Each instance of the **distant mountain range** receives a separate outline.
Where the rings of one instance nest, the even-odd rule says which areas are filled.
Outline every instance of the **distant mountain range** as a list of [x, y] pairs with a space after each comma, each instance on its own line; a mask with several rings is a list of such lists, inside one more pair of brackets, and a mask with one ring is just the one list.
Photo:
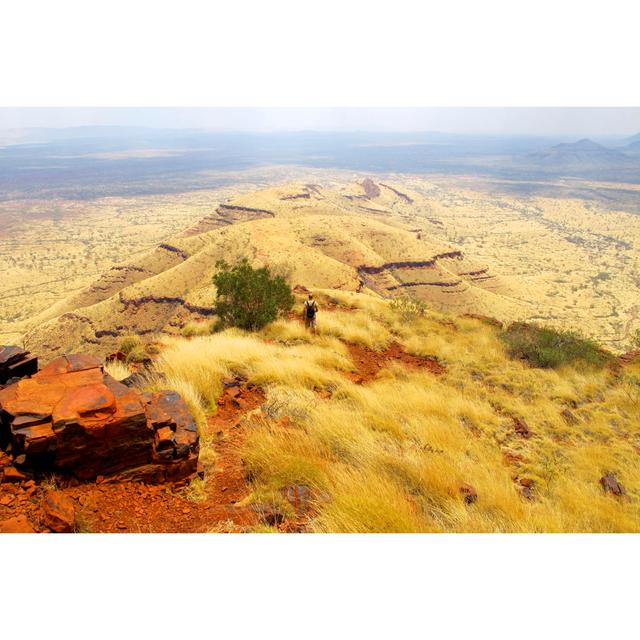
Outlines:
[[639, 133], [631, 137], [626, 140], [626, 145], [623, 149], [624, 151], [632, 154], [636, 154], [640, 153], [640, 133]]
[[604, 146], [589, 139], [583, 139], [573, 143], [561, 143], [546, 150], [529, 154], [528, 159], [549, 166], [559, 167], [586, 168], [607, 165], [627, 165], [631, 159], [621, 151]]
[[626, 139], [603, 139], [604, 144], [585, 139], [569, 143], [565, 139], [524, 136], [481, 136], [427, 132], [287, 132], [264, 134], [221, 132], [190, 129], [162, 129], [131, 127], [79, 127], [63, 129], [25, 129], [0, 132], [0, 201], [39, 195], [84, 199], [108, 195], [134, 195], [175, 192], [211, 186], [208, 171], [228, 172], [268, 166], [307, 167], [377, 173], [441, 173], [498, 177], [513, 180], [564, 176], [623, 182], [640, 183], [640, 133]]

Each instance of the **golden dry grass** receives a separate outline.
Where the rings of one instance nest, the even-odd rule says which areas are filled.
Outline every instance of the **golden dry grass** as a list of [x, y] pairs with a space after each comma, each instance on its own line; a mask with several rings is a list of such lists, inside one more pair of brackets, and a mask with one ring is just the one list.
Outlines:
[[[264, 388], [267, 398], [262, 408], [247, 419], [247, 436], [242, 455], [252, 479], [253, 494], [248, 500], [282, 503], [283, 490], [294, 483], [311, 487], [317, 497], [317, 511], [308, 527], [319, 532], [586, 532], [640, 531], [640, 432], [638, 399], [627, 381], [635, 373], [630, 366], [624, 378], [614, 370], [573, 366], [558, 370], [538, 370], [508, 358], [494, 328], [479, 321], [430, 312], [410, 322], [401, 321], [385, 301], [366, 295], [320, 292], [357, 311], [325, 311], [318, 317], [319, 335], [307, 334], [297, 321], [280, 320], [254, 336], [235, 331], [190, 339], [167, 339], [157, 367], [169, 377], [175, 389], [180, 383], [191, 389], [202, 410], [214, 410], [224, 376], [238, 374]], [[442, 376], [391, 365], [367, 385], [352, 384], [343, 374], [352, 367], [344, 340], [380, 349], [391, 339], [401, 342], [410, 354], [435, 356], [447, 366]], [[624, 498], [605, 494], [598, 480], [611, 470], [627, 489]], [[525, 420], [533, 434], [528, 440], [515, 433], [513, 417]], [[464, 483], [475, 487], [477, 502], [466, 504], [459, 489]], [[532, 499], [523, 496], [521, 482], [532, 485]], [[362, 327], [372, 327], [373, 338], [363, 341]], [[560, 413], [568, 408], [575, 419], [571, 424]], [[331, 397], [317, 395], [318, 388], [331, 391]], [[288, 415], [288, 427], [278, 421]]]
[[112, 360], [114, 361], [109, 361], [104, 364], [104, 368], [105, 372], [112, 376], [116, 380], [120, 381], [128, 377], [131, 373], [131, 372], [127, 364], [123, 362], [116, 360]]

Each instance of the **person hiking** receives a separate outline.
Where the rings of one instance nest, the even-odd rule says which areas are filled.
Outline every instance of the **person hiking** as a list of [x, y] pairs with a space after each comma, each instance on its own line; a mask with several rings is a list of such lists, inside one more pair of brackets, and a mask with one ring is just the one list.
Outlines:
[[307, 299], [304, 304], [304, 316], [305, 328], [310, 329], [315, 333], [316, 331], [316, 317], [318, 310], [318, 306], [311, 293], [310, 293]]

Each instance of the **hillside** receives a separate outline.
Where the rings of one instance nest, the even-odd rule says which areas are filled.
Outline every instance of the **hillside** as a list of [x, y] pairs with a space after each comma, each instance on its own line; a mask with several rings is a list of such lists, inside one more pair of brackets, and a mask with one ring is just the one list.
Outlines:
[[[520, 344], [532, 329], [520, 328], [514, 348], [502, 323], [570, 311], [574, 327], [594, 327], [599, 290], [630, 314], [622, 328], [627, 339], [637, 323], [637, 302], [623, 278], [635, 279], [637, 264], [630, 261], [640, 229], [638, 218], [620, 211], [610, 216], [581, 201], [535, 198], [521, 200], [407, 177], [402, 184], [386, 179], [285, 184], [231, 197], [155, 247], [109, 269], [95, 281], [33, 318], [23, 343], [45, 363], [61, 353], [83, 351], [101, 358], [120, 348], [128, 352], [105, 364], [106, 375], [92, 359], [93, 383], [113, 389], [115, 415], [122, 397], [134, 402], [141, 417], [149, 398], [182, 398], [198, 428], [199, 467], [187, 486], [165, 481], [153, 486], [139, 485], [129, 475], [78, 483], [64, 476], [27, 479], [20, 468], [8, 467], [16, 483], [3, 482], [0, 525], [47, 531], [46, 500], [51, 490], [70, 506], [67, 527], [85, 531], [526, 532], [639, 531], [640, 478], [638, 414], [640, 366], [637, 354], [618, 358], [591, 343], [548, 332], [549, 341], [538, 353], [546, 368], [528, 357]], [[255, 334], [231, 329], [213, 334], [216, 261], [245, 257], [285, 275], [297, 294], [295, 310]], [[5, 395], [25, 413], [19, 420], [41, 421], [37, 381], [29, 380], [29, 403], [10, 390]], [[318, 334], [307, 333], [298, 317], [306, 290], [313, 289], [319, 301]], [[172, 429], [162, 425], [144, 455], [165, 456]], [[561, 307], [544, 302], [562, 295]], [[73, 438], [66, 444], [71, 456], [77, 443]], [[85, 407], [84, 391], [73, 401]], [[602, 276], [604, 264], [616, 277]]]
[[[179, 334], [190, 321], [211, 319], [214, 292], [211, 281], [217, 259], [248, 255], [255, 264], [267, 263], [286, 274], [292, 285], [371, 291], [387, 298], [408, 293], [421, 299], [437, 310], [486, 315], [505, 321], [523, 319], [581, 331], [618, 353], [632, 348], [631, 338], [640, 325], [640, 306], [635, 295], [640, 277], [640, 216], [623, 206], [622, 193], [631, 201], [639, 193], [636, 185], [566, 181], [562, 196], [510, 195], [500, 187], [474, 179], [400, 176], [350, 181], [342, 174], [316, 175], [318, 182], [293, 182], [260, 190], [247, 186], [244, 194], [221, 198], [227, 191], [207, 191], [167, 198], [101, 202], [62, 219], [58, 235], [71, 235], [74, 244], [96, 246], [106, 253], [98, 263], [112, 266], [98, 276], [71, 252], [73, 244], [40, 245], [36, 255], [35, 242], [51, 225], [27, 223], [16, 237], [0, 241], [19, 260], [5, 261], [10, 277], [4, 283], [4, 322], [0, 323], [4, 343], [20, 342], [47, 359], [70, 349], [91, 349], [102, 355], [114, 349], [121, 335]], [[118, 209], [118, 230], [108, 233], [104, 221]]]
[[[295, 312], [252, 334], [233, 329], [189, 338], [165, 336], [158, 340], [150, 369], [135, 381], [140, 390], [174, 389], [186, 401], [199, 428], [201, 472], [186, 488], [169, 484], [147, 485], [119, 479], [77, 483], [60, 476], [26, 485], [4, 484], [0, 511], [0, 528], [19, 513], [25, 530], [46, 530], [40, 506], [53, 485], [60, 500], [67, 500], [78, 530], [100, 532], [640, 532], [640, 432], [638, 422], [640, 361], [637, 355], [590, 364], [580, 359], [545, 370], [510, 354], [495, 322], [405, 307], [365, 293], [319, 290], [318, 335], [306, 332], [297, 314], [304, 296], [298, 296]], [[117, 378], [128, 375], [127, 367], [115, 362], [105, 368]]]
[[471, 259], [460, 248], [415, 226], [417, 203], [424, 199], [417, 193], [405, 193], [392, 185], [365, 180], [361, 182], [341, 184], [328, 188], [313, 184], [296, 184], [267, 189], [233, 199], [221, 205], [194, 226], [138, 258], [113, 267], [91, 285], [35, 317], [24, 339], [25, 347], [48, 358], [66, 351], [89, 348], [103, 355], [113, 349], [122, 335], [133, 334], [178, 333], [187, 322], [211, 317], [214, 292], [211, 281], [218, 259], [233, 260], [246, 255], [255, 263], [267, 263], [285, 273], [293, 285], [358, 291], [368, 290], [389, 298], [408, 291], [436, 309], [487, 314], [511, 320], [519, 315], [519, 304], [510, 298], [511, 288], [487, 266]]

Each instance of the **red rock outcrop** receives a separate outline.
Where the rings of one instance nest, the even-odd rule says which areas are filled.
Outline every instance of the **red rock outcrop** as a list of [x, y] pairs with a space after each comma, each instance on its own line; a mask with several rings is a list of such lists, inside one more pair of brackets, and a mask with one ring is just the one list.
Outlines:
[[605, 493], [610, 493], [616, 496], [624, 496], [626, 493], [624, 486], [620, 483], [615, 475], [611, 471], [603, 476], [600, 480], [601, 485]]
[[28, 351], [16, 346], [0, 346], [0, 385], [5, 385], [11, 378], [19, 378], [37, 373], [37, 357], [30, 355]]
[[369, 178], [365, 178], [361, 184], [364, 190], [365, 194], [369, 199], [378, 197], [381, 192], [379, 187], [374, 181]]
[[75, 527], [75, 507], [74, 502], [71, 498], [60, 492], [50, 490], [45, 495], [43, 508], [44, 512], [46, 526], [56, 533], [69, 533], [73, 531]]
[[25, 455], [25, 467], [68, 473], [82, 479], [119, 475], [151, 482], [180, 481], [196, 473], [199, 447], [196, 425], [184, 402], [177, 393], [169, 391], [143, 394], [120, 383], [104, 372], [99, 360], [91, 355], [75, 354], [57, 358], [29, 379], [22, 379], [0, 391], [0, 441], [11, 443], [12, 456]]
[[25, 515], [20, 515], [0, 522], [0, 533], [35, 533], [35, 531]]

